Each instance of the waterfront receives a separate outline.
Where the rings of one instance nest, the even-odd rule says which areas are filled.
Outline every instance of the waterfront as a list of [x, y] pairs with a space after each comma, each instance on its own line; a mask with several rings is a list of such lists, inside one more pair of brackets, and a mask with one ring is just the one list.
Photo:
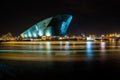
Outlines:
[[64, 79], [73, 79], [73, 80], [78, 78], [79, 79], [98, 79], [96, 78], [103, 79], [103, 78], [110, 79], [117, 79], [119, 78], [120, 68], [120, 42], [93, 42], [89, 41], [85, 42], [75, 41], [58, 41], [56, 42], [45, 41], [41, 42], [33, 42], [13, 43], [15, 42], [1, 43], [0, 46], [0, 79], [18, 80], [25, 79], [48, 79], [46, 78], [59, 80]]

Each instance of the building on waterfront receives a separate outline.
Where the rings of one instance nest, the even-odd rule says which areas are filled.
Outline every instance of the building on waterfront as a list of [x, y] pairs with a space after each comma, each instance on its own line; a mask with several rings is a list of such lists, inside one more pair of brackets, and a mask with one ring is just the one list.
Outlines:
[[16, 40], [15, 36], [14, 38], [13, 36], [10, 32], [6, 34], [5, 34], [0, 37], [0, 41], [4, 41], [11, 40]]
[[35, 24], [28, 29], [26, 30], [22, 33], [19, 35], [23, 38], [38, 38], [44, 36], [63, 36], [66, 32], [70, 23], [72, 19], [72, 15], [56, 15], [58, 16], [50, 17], [39, 22]]

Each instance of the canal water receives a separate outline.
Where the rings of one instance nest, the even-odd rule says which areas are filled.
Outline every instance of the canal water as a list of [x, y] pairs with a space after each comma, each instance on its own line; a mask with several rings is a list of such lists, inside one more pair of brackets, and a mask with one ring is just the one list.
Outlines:
[[0, 43], [0, 80], [21, 80], [26, 79], [26, 80], [30, 79], [35, 80], [41, 79], [39, 80], [49, 80], [47, 79], [54, 80], [64, 80], [62, 79], [69, 80], [89, 79], [114, 79], [112, 80], [120, 79], [120, 42], [95, 42], [87, 41], [89, 42], [73, 41], [45, 41], [41, 42], [6, 42]]

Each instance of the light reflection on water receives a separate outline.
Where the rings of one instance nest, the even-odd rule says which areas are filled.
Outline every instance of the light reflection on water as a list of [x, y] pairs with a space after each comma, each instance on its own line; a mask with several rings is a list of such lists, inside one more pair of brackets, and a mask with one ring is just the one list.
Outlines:
[[103, 53], [104, 54], [105, 53], [106, 43], [105, 42], [101, 42], [100, 45], [102, 54]]
[[39, 79], [39, 80], [47, 78], [46, 80], [48, 80], [48, 76], [49, 77], [53, 80], [55, 76], [56, 77], [55, 80], [59, 80], [58, 79], [62, 80], [67, 79], [71, 80], [80, 79], [85, 79], [86, 77], [90, 79], [97, 78], [105, 79], [104, 77], [112, 79], [119, 79], [120, 67], [120, 43], [114, 42], [89, 42], [91, 41], [85, 42], [79, 42], [75, 41], [71, 42], [67, 41], [60, 41], [55, 43], [58, 43], [56, 44], [55, 44], [51, 42], [31, 43], [21, 43], [14, 43], [16, 44], [10, 43], [4, 43], [0, 44], [0, 80], [7, 80], [11, 79], [16, 80], [22, 80], [23, 78], [27, 80], [30, 79], [36, 80]]
[[95, 56], [99, 56], [100, 58], [100, 59], [104, 60], [106, 59], [106, 55], [108, 55], [108, 53], [120, 53], [120, 43], [114, 42], [90, 42], [92, 41], [85, 42], [71, 41], [73, 42], [69, 41], [59, 41], [53, 44], [53, 43], [48, 41], [48, 42], [39, 43], [39, 44], [34, 42], [34, 44], [30, 43], [32, 44], [23, 44], [25, 43], [21, 44], [5, 43], [0, 45], [0, 58], [2, 59], [6, 58], [4, 59], [16, 59], [21, 60], [19, 59], [28, 60], [55, 60], [53, 59], [58, 60], [82, 60], [80, 59], [87, 60], [92, 60], [94, 58], [98, 58]]
[[100, 47], [101, 52], [100, 50], [101, 53], [100, 55], [101, 55], [102, 60], [105, 60], [106, 56], [106, 46], [107, 46], [105, 42], [101, 42]]
[[92, 48], [92, 42], [87, 42], [86, 45], [86, 51], [88, 59], [91, 59], [93, 55]]

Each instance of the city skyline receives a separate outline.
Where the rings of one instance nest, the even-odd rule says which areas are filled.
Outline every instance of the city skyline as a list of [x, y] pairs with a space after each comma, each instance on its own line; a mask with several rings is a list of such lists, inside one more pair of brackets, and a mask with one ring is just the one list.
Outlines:
[[73, 15], [73, 19], [71, 22], [66, 34], [78, 34], [82, 33], [89, 34], [98, 34], [115, 33], [119, 33], [120, 27], [119, 28], [120, 24], [119, 22], [120, 20], [120, 11], [119, 13], [120, 4], [119, 6], [120, 1], [118, 0], [110, 0], [112, 1], [102, 0], [98, 1], [92, 0], [91, 1], [87, 0], [64, 0], [58, 1], [50, 0], [43, 0], [41, 1], [29, 1], [29, 3], [24, 1], [10, 1], [4, 2], [4, 1], [0, 3], [1, 4], [0, 9], [1, 9], [0, 22], [1, 25], [0, 34], [5, 34], [9, 32], [10, 32], [14, 35], [17, 36], [22, 32], [27, 29], [31, 26], [37, 22], [42, 20], [48, 17], [57, 15], [62, 14], [68, 14]]

